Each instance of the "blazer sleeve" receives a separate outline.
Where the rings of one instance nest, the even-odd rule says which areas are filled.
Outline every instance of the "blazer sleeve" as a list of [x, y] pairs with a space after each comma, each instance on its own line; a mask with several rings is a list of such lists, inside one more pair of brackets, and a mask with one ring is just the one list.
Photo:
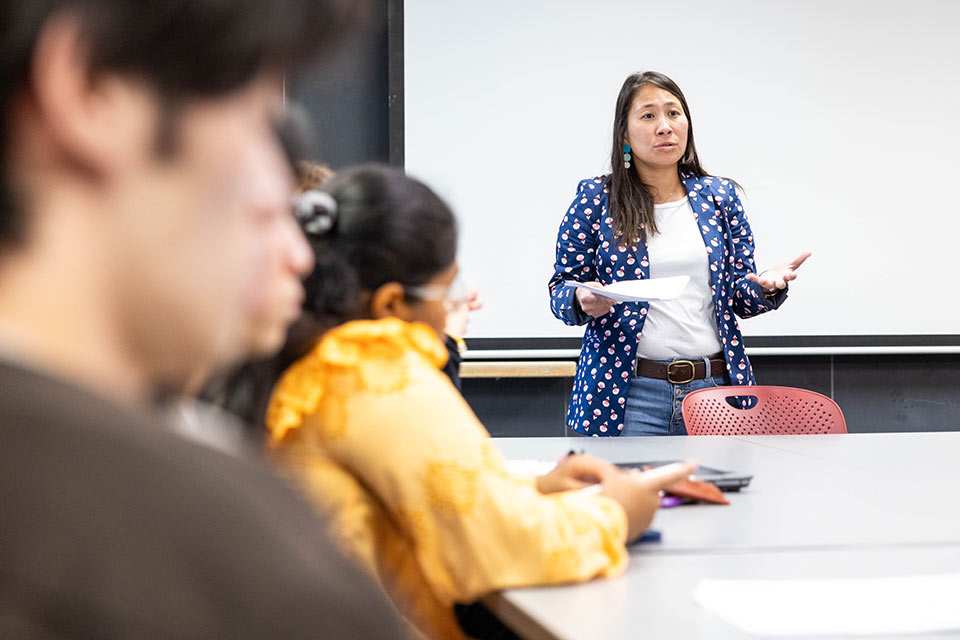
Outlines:
[[756, 273], [754, 237], [739, 197], [733, 184], [728, 182], [729, 193], [724, 202], [724, 213], [731, 238], [730, 246], [732, 251], [730, 268], [732, 276], [733, 306], [735, 314], [740, 317], [746, 319], [778, 308], [787, 299], [787, 288], [770, 297], [764, 296], [759, 284], [745, 278], [748, 273]]
[[600, 218], [600, 207], [594, 204], [594, 197], [602, 186], [595, 180], [584, 180], [579, 183], [577, 194], [562, 221], [558, 232], [554, 273], [548, 284], [550, 296], [550, 307], [553, 314], [567, 325], [583, 325], [590, 321], [591, 317], [580, 309], [575, 297], [575, 289], [564, 284], [568, 280], [588, 282], [597, 280], [595, 263], [597, 242], [593, 226]]

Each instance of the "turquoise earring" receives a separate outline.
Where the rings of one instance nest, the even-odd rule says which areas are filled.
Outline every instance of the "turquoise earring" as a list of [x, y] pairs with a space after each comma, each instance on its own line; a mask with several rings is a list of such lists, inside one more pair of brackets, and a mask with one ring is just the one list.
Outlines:
[[628, 170], [631, 166], [631, 161], [632, 157], [630, 151], [631, 153], [631, 148], [629, 144], [625, 143], [623, 146], [624, 158], [624, 165]]

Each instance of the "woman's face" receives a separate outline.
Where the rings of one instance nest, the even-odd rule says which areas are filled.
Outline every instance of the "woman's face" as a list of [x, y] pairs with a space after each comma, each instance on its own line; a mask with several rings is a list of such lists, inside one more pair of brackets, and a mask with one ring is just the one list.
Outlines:
[[425, 284], [412, 287], [406, 287], [398, 282], [385, 283], [371, 295], [370, 309], [371, 317], [375, 319], [395, 317], [408, 322], [420, 322], [430, 325], [441, 337], [444, 333], [452, 297], [458, 295], [453, 286], [459, 266], [455, 263], [429, 280]]
[[628, 115], [627, 138], [626, 142], [630, 145], [633, 163], [639, 171], [675, 166], [683, 156], [687, 143], [689, 121], [678, 98], [664, 89], [651, 85], [644, 85], [635, 95]]
[[406, 320], [425, 323], [433, 327], [441, 337], [445, 332], [448, 314], [449, 302], [441, 296], [449, 291], [458, 273], [458, 266], [455, 262], [450, 267], [427, 282], [424, 288], [436, 291], [438, 295], [431, 296], [427, 299], [420, 300], [410, 305], [410, 316]]

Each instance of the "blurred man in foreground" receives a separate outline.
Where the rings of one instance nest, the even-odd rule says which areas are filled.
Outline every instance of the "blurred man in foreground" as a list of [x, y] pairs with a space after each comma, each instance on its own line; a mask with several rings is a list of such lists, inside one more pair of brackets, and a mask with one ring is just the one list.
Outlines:
[[193, 2], [100, 0], [24, 0], [0, 5], [0, 510], [0, 637], [143, 638], [245, 638], [396, 637], [399, 621], [378, 592], [323, 539], [313, 515], [266, 468], [192, 444], [164, 428], [148, 407], [152, 398], [183, 388], [199, 366], [242, 355], [246, 329], [244, 287], [254, 278], [264, 214], [288, 203], [293, 181], [276, 137], [282, 74], [329, 40], [351, 19], [348, 3], [301, 0], [197, 0]]

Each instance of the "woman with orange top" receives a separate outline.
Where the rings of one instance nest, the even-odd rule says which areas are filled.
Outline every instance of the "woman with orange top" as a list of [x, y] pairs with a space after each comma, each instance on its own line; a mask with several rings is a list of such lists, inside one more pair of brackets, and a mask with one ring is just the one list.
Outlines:
[[[275, 387], [265, 416], [276, 461], [291, 473], [326, 516], [343, 546], [378, 577], [399, 608], [425, 635], [441, 639], [465, 636], [453, 613], [454, 604], [472, 602], [489, 592], [510, 587], [578, 581], [619, 574], [628, 560], [624, 542], [646, 529], [658, 505], [659, 491], [692, 472], [689, 464], [642, 474], [624, 472], [603, 460], [581, 455], [569, 457], [543, 477], [513, 475], [464, 399], [441, 371], [448, 355], [441, 337], [449, 310], [462, 302], [454, 284], [457, 274], [455, 221], [448, 207], [426, 186], [390, 168], [369, 166], [339, 173], [320, 190], [306, 193], [297, 214], [316, 251], [317, 265], [307, 280], [303, 319], [315, 328], [299, 360], [287, 369]], [[578, 490], [595, 483], [599, 491]]]

